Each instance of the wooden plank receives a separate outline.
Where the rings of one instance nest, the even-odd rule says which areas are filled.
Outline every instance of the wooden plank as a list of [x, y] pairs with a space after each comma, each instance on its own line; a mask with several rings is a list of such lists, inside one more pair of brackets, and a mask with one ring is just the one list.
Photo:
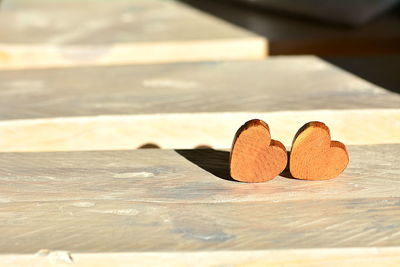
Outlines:
[[233, 136], [239, 126], [249, 119], [258, 118], [265, 120], [270, 126], [273, 138], [289, 146], [296, 131], [306, 122], [314, 120], [323, 121], [331, 128], [332, 136], [347, 144], [400, 143], [400, 126], [397, 122], [400, 117], [400, 97], [366, 81], [311, 56], [295, 57], [278, 57], [263, 61], [171, 64], [167, 65], [139, 66], [90, 67], [19, 71], [0, 71], [0, 151], [38, 151], [127, 149], [136, 148], [148, 143], [154, 143], [163, 148], [191, 148], [201, 145], [217, 147], [230, 147]]
[[342, 199], [400, 197], [398, 174], [400, 170], [399, 160], [400, 145], [383, 145], [349, 146], [350, 164], [339, 178], [327, 181], [304, 182], [299, 180], [279, 178], [266, 183], [256, 184], [244, 184], [226, 181], [229, 177], [228, 152], [221, 150], [150, 150], [70, 152], [14, 153], [0, 153], [2, 202], [44, 201], [119, 200], [148, 202], [203, 203], [207, 204], [225, 202], [260, 201], [275, 202], [314, 199]]
[[259, 59], [265, 57], [267, 44], [264, 38], [172, 0], [137, 0], [133, 1], [123, 0], [111, 1], [93, 0], [89, 1], [69, 0], [58, 1], [44, 0], [4, 0], [1, 7], [0, 26], [0, 69], [17, 68], [59, 66], [95, 65], [137, 63], [157, 63], [183, 61], [194, 61], [240, 59]]
[[84, 67], [35, 70], [0, 71], [0, 120], [91, 116], [106, 115], [227, 112], [297, 111], [323, 109], [382, 109], [399, 108], [400, 102], [398, 95], [389, 93], [382, 88], [338, 68], [314, 56], [281, 56], [262, 61], [190, 63], [137, 66]]
[[396, 9], [369, 22], [358, 27], [347, 27], [318, 22], [284, 14], [253, 8], [248, 8], [242, 5], [234, 5], [223, 1], [201, 0], [181, 0], [184, 2], [229, 22], [254, 32], [266, 38], [269, 44], [268, 49], [268, 53], [272, 55], [296, 55], [313, 54], [321, 56], [344, 55], [376, 55], [400, 53], [400, 19]]
[[[0, 205], [3, 216], [0, 247], [2, 254], [33, 254], [43, 249], [70, 251], [78, 253], [96, 253], [178, 251], [261, 250], [313, 248], [338, 248], [353, 247], [368, 248], [394, 246], [399, 246], [399, 198], [382, 198], [378, 199], [317, 200], [313, 199], [291, 202], [286, 200], [281, 203], [260, 202], [205, 204], [192, 204], [138, 203], [126, 201], [104, 201], [86, 202], [4, 203]], [[13, 221], [16, 226], [10, 226]]]
[[[10, 263], [21, 262], [33, 256], [17, 256], [21, 254], [36, 254], [33, 261], [69, 260], [70, 257], [83, 265], [100, 258], [109, 263], [138, 255], [140, 259], [146, 260], [145, 252], [155, 253], [155, 260], [163, 259], [171, 264], [176, 262], [169, 257], [181, 252], [210, 254], [212, 260], [227, 261], [226, 257], [210, 252], [226, 252], [225, 256], [238, 252], [245, 264], [266, 262], [279, 263], [302, 261], [316, 263], [337, 261], [351, 264], [353, 259], [350, 255], [364, 255], [372, 260], [398, 261], [400, 226], [397, 221], [400, 215], [399, 164], [400, 145], [370, 145], [366, 146], [349, 146], [350, 164], [344, 173], [336, 179], [325, 181], [304, 181], [279, 177], [266, 183], [256, 184], [245, 184], [227, 180], [228, 153], [223, 151], [203, 150], [145, 150], [86, 152], [0, 153], [0, 187], [2, 192], [0, 207], [0, 262]], [[268, 253], [275, 253], [278, 248], [281, 254], [272, 258], [267, 257]], [[43, 249], [71, 252], [50, 252]], [[185, 257], [178, 257], [178, 261], [185, 261]], [[395, 247], [386, 251], [384, 247]]]

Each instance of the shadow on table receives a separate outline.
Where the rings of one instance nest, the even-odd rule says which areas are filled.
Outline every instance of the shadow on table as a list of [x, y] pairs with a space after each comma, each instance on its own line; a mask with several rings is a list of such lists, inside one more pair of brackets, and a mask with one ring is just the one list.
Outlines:
[[[236, 181], [231, 178], [230, 174], [230, 170], [229, 161], [230, 153], [226, 151], [217, 150], [211, 149], [203, 149], [185, 150], [174, 150], [179, 154], [191, 162], [208, 172], [216, 176], [225, 180], [232, 181]], [[295, 179], [291, 174], [288, 167], [280, 174], [280, 176], [291, 179]], [[288, 159], [290, 156], [290, 152], [286, 152], [288, 153]]]
[[176, 152], [185, 158], [201, 168], [220, 178], [231, 181], [235, 181], [230, 177], [229, 166], [229, 152], [225, 151], [210, 149], [204, 149], [184, 150], [178, 149], [180, 150], [175, 150]]

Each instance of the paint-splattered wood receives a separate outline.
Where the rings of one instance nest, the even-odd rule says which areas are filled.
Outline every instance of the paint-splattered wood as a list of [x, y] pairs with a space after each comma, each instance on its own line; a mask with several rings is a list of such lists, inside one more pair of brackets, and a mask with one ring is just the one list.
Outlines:
[[267, 44], [264, 38], [194, 9], [176, 1], [168, 0], [121, 0], [113, 1], [93, 0], [89, 1], [71, 0], [56, 1], [48, 0], [3, 0], [0, 11], [0, 68], [21, 68], [34, 67], [117, 64], [124, 63], [154, 63], [184, 61], [222, 60], [233, 59], [259, 59], [265, 57]]
[[[92, 253], [88, 256], [77, 256], [78, 261], [98, 257], [102, 252], [105, 262], [113, 260], [120, 253], [128, 253], [159, 252], [154, 259], [160, 259], [172, 252], [209, 253], [221, 251], [238, 251], [254, 258], [252, 251], [273, 252], [278, 248], [286, 258], [299, 249], [308, 249], [298, 260], [302, 257], [311, 261], [329, 261], [329, 248], [336, 248], [337, 257], [346, 262], [354, 251], [342, 248], [355, 247], [361, 255], [396, 260], [395, 254], [384, 254], [383, 247], [400, 247], [400, 227], [398, 220], [400, 216], [399, 164], [400, 145], [371, 145], [367, 146], [349, 146], [351, 160], [348, 169], [336, 179], [325, 181], [304, 181], [282, 177], [260, 184], [245, 184], [223, 179], [228, 171], [228, 153], [223, 151], [199, 150], [186, 150], [182, 151], [160, 150], [29, 153], [0, 153], [0, 185], [1, 191], [0, 216], [0, 254], [35, 253], [42, 250], [34, 259], [69, 261], [75, 254]], [[1, 255], [0, 262], [19, 260], [19, 256]], [[42, 249], [69, 251], [71, 256], [67, 252], [50, 253]], [[268, 257], [261, 257], [260, 262], [268, 261]], [[378, 249], [373, 254], [368, 253], [374, 248]]]
[[265, 120], [270, 126], [272, 135], [286, 145], [290, 144], [296, 131], [307, 121], [324, 121], [331, 129], [332, 137], [347, 144], [400, 143], [400, 126], [397, 122], [400, 117], [400, 97], [366, 81], [332, 66], [313, 56], [271, 58], [265, 61], [205, 63], [190, 63], [144, 66], [89, 67], [20, 71], [0, 71], [0, 151], [32, 151], [126, 149], [136, 148], [146, 143], [154, 143], [164, 148], [191, 148], [201, 145], [210, 145], [214, 147], [230, 147], [233, 136], [238, 127], [248, 120], [256, 118]]

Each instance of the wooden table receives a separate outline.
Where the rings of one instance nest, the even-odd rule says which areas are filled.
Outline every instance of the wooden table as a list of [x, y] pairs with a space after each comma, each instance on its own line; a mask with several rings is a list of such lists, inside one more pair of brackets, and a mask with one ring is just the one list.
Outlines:
[[280, 176], [269, 182], [258, 184], [245, 184], [232, 181], [227, 177], [229, 152], [222, 150], [153, 150], [23, 153], [0, 153], [0, 183], [2, 190], [0, 208], [0, 227], [2, 234], [0, 241], [0, 266], [53, 266], [52, 264], [73, 264], [79, 266], [109, 266], [113, 264], [124, 266], [198, 266], [264, 266], [268, 264], [275, 266], [335, 266], [339, 265], [352, 266], [397, 266], [400, 262], [400, 208], [399, 171], [400, 145], [378, 145], [349, 146], [350, 165], [340, 177], [326, 181], [303, 181]]

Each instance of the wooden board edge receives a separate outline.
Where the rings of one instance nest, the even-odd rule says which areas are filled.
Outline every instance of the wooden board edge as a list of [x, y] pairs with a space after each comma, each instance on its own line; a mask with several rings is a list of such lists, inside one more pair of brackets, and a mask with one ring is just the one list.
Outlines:
[[66, 266], [70, 265], [77, 266], [93, 266], [97, 267], [114, 266], [161, 266], [180, 266], [184, 267], [209, 266], [232, 266], [247, 267], [270, 266], [330, 266], [334, 267], [339, 266], [398, 266], [400, 263], [400, 247], [379, 247], [375, 248], [347, 248], [303, 249], [280, 250], [238, 251], [210, 251], [188, 252], [137, 252], [115, 253], [71, 253], [67, 251], [60, 251], [42, 250], [34, 254], [6, 254], [0, 255], [0, 263], [2, 267], [13, 266], [52, 266], [59, 265]]
[[[386, 144], [393, 144], [400, 143], [400, 127], [397, 123], [400, 117], [400, 109], [363, 109], [358, 110], [319, 110], [268, 112], [226, 112], [204, 113], [181, 113], [122, 115], [105, 115], [82, 117], [71, 117], [16, 120], [8, 120], [0, 121], [0, 152], [24, 152], [86, 150], [113, 150], [134, 149], [148, 143], [153, 143], [164, 149], [186, 148], [190, 149], [202, 145], [206, 145], [215, 148], [226, 148], [230, 146], [238, 126], [242, 125], [247, 120], [256, 118], [265, 120], [270, 126], [272, 137], [287, 146], [290, 145], [296, 132], [305, 122], [317, 120], [323, 121], [330, 127], [333, 140], [339, 140], [347, 145]], [[185, 131], [180, 130], [185, 126]]]
[[205, 40], [174, 41], [131, 43], [133, 44], [113, 44], [102, 46], [72, 46], [65, 45], [61, 46], [40, 44], [30, 45], [6, 44], [0, 44], [0, 70], [33, 68], [66, 67], [103, 65], [146, 64], [162, 63], [185, 62], [212, 61], [243, 60], [260, 60], [265, 58], [268, 53], [268, 42], [265, 38], [254, 36], [254, 37], [234, 39]]

